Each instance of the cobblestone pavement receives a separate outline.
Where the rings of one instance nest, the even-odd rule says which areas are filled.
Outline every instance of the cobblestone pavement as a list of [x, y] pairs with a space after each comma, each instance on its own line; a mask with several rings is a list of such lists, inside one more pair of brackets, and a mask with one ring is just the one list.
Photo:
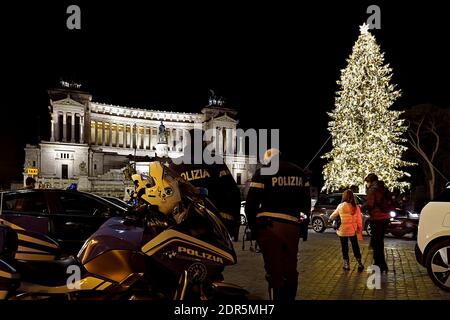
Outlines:
[[[415, 241], [407, 236], [401, 239], [394, 238], [388, 235], [385, 239], [385, 248], [389, 272], [381, 276], [381, 289], [369, 289], [366, 284], [370, 274], [364, 270], [361, 274], [356, 271], [356, 262], [352, 255], [351, 247], [350, 245], [351, 271], [342, 270], [342, 259], [339, 239], [333, 230], [328, 230], [324, 233], [318, 234], [310, 230], [307, 242], [300, 241], [298, 268], [299, 274], [299, 288], [297, 294], [297, 300], [340, 300], [344, 299], [373, 300], [450, 300], [450, 293], [441, 290], [433, 284], [427, 273], [426, 269], [420, 266], [415, 259], [414, 249]], [[249, 250], [250, 242], [246, 240], [244, 251], [240, 240], [235, 246], [239, 262], [233, 266], [227, 267], [224, 273], [225, 281], [240, 285], [250, 292], [249, 299], [268, 299], [262, 255]], [[372, 252], [368, 249], [369, 237], [364, 236], [364, 241], [360, 243], [363, 263], [367, 268], [372, 262]], [[243, 228], [241, 228], [241, 240]]]

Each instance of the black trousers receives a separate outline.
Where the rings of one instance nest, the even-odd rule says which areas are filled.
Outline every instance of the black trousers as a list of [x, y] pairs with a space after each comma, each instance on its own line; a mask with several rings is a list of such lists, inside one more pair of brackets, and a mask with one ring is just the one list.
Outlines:
[[261, 249], [263, 255], [266, 274], [266, 278], [272, 291], [272, 296], [273, 300], [295, 300], [298, 284], [297, 259], [298, 247], [300, 236], [300, 232], [299, 225], [270, 220], [263, 218], [258, 218], [257, 225], [257, 241]]
[[354, 236], [348, 237], [340, 237], [342, 253], [344, 261], [345, 260], [349, 260], [349, 250], [348, 241], [349, 239], [351, 243], [354, 256], [357, 259], [361, 259], [361, 255], [357, 237], [355, 234]]
[[385, 257], [384, 246], [384, 239], [385, 233], [389, 223], [389, 220], [373, 220], [370, 222], [371, 224], [372, 233], [371, 238], [371, 244], [373, 251], [374, 265], [377, 265], [381, 271], [387, 270], [387, 265]]

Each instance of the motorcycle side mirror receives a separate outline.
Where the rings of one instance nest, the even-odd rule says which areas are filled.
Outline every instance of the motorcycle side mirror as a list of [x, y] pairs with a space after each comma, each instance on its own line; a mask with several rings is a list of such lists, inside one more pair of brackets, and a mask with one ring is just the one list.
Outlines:
[[111, 208], [108, 207], [105, 211], [102, 212], [102, 216], [104, 217], [108, 217], [108, 218], [112, 216], [112, 212]]
[[132, 226], [136, 225], [139, 220], [137, 216], [135, 215], [126, 215], [124, 218], [124, 225], [127, 225]]
[[125, 224], [130, 225], [136, 225], [141, 219], [140, 214], [141, 213], [132, 209], [129, 209], [123, 216], [124, 222]]

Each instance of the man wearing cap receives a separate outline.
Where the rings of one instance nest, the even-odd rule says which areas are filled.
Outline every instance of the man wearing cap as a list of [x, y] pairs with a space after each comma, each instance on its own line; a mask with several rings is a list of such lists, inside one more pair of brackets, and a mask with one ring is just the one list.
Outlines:
[[[268, 149], [264, 156], [265, 165], [257, 170], [252, 179], [247, 197], [245, 210], [252, 233], [259, 245], [263, 254], [266, 276], [269, 286], [269, 298], [275, 300], [295, 300], [298, 284], [297, 260], [298, 246], [300, 235], [300, 213], [309, 214], [311, 202], [309, 183], [303, 170], [295, 164], [280, 160], [280, 153], [278, 149]], [[264, 168], [275, 163], [279, 164], [277, 172], [273, 174], [265, 174]]]

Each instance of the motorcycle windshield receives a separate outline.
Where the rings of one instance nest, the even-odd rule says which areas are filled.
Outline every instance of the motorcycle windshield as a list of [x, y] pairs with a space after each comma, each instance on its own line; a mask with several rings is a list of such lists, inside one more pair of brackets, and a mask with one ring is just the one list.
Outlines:
[[175, 171], [168, 167], [164, 166], [164, 174], [169, 175], [178, 182], [184, 208], [184, 213], [178, 223], [174, 228], [184, 233], [190, 234], [199, 239], [215, 245], [224, 250], [235, 255], [231, 237], [227, 229], [219, 218], [220, 214], [219, 211], [210, 200], [200, 195], [198, 189], [184, 179]]

